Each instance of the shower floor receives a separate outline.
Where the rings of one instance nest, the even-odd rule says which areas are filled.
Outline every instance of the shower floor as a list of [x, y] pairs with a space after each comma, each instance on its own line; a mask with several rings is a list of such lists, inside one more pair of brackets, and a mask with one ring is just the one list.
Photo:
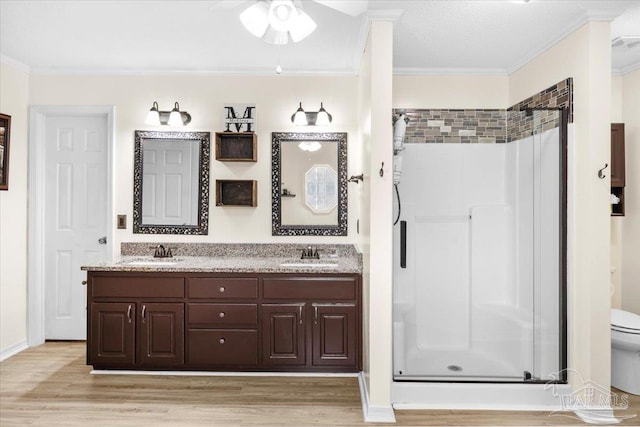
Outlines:
[[513, 365], [492, 355], [488, 355], [481, 352], [468, 349], [462, 350], [437, 350], [421, 351], [415, 348], [405, 355], [404, 363], [396, 363], [394, 374], [394, 380], [415, 380], [454, 381], [522, 381], [524, 370]]

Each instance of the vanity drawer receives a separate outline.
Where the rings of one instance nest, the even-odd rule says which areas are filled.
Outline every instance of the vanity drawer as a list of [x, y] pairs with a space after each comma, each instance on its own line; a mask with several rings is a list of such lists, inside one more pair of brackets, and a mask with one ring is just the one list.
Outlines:
[[120, 297], [133, 298], [184, 298], [184, 278], [180, 277], [142, 277], [120, 276], [93, 276], [90, 285], [92, 298], [116, 298]]
[[231, 325], [257, 325], [257, 304], [226, 304], [204, 303], [192, 303], [188, 305], [188, 324], [192, 326], [195, 325], [202, 325], [215, 327], [219, 327]]
[[282, 277], [278, 278], [265, 278], [263, 281], [263, 294], [265, 299], [297, 299], [342, 300], [355, 300], [357, 294], [356, 279], [351, 277], [329, 277], [325, 278], [303, 277]]
[[212, 298], [221, 299], [244, 298], [250, 298], [254, 299], [258, 297], [258, 278], [190, 278], [188, 281], [188, 298]]
[[245, 365], [256, 366], [258, 363], [258, 337], [257, 330], [253, 329], [244, 330], [240, 329], [189, 329], [187, 339], [187, 364], [192, 365]]

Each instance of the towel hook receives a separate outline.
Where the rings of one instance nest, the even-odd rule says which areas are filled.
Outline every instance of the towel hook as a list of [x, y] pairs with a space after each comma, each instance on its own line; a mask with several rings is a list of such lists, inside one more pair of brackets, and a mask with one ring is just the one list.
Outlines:
[[384, 162], [382, 162], [381, 167], [379, 171], [380, 178], [381, 177], [385, 176], [384, 175]]
[[607, 162], [606, 164], [605, 162], [605, 166], [598, 171], [598, 176], [600, 179], [604, 179], [606, 176], [603, 172], [608, 166]]

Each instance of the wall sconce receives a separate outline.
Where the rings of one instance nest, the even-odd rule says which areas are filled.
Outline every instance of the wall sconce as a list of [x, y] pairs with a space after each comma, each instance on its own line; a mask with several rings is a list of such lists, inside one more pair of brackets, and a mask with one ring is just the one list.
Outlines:
[[332, 115], [327, 112], [324, 108], [322, 101], [319, 111], [315, 112], [311, 111], [305, 111], [302, 106], [300, 101], [299, 107], [296, 111], [291, 117], [292, 123], [297, 126], [326, 126], [332, 122]]
[[153, 125], [158, 125], [181, 126], [187, 125], [191, 121], [191, 117], [188, 112], [179, 110], [179, 103], [175, 102], [173, 110], [169, 111], [159, 111], [158, 103], [154, 100], [152, 107], [148, 113], [144, 124]]

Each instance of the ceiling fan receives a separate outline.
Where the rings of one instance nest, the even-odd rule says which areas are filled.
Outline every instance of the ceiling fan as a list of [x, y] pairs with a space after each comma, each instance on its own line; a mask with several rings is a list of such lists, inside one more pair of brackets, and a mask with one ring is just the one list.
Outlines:
[[[313, 19], [302, 9], [302, 0], [258, 0], [240, 13], [240, 19], [245, 28], [255, 36], [269, 43], [279, 45], [287, 44], [290, 40], [295, 43], [300, 41], [313, 32], [317, 26]], [[368, 8], [368, 0], [311, 0], [324, 6], [352, 16], [357, 16], [365, 12]], [[247, 3], [244, 1], [220, 2], [232, 8], [240, 3]]]

